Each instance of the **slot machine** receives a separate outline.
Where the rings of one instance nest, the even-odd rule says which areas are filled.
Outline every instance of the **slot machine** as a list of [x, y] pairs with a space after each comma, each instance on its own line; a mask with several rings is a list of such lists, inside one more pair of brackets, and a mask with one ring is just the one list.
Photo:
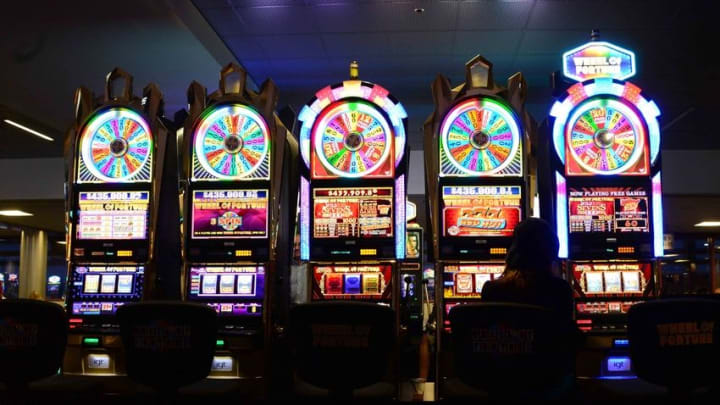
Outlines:
[[516, 224], [529, 215], [533, 194], [529, 172], [530, 133], [534, 124], [524, 108], [527, 86], [520, 72], [511, 76], [505, 88], [494, 82], [491, 63], [478, 55], [465, 64], [465, 82], [452, 89], [447, 78], [439, 74], [432, 85], [435, 109], [424, 124], [425, 177], [431, 230], [428, 241], [436, 265], [435, 282], [435, 304], [437, 320], [438, 374], [440, 384], [450, 370], [443, 340], [449, 330], [448, 312], [453, 306], [479, 300], [484, 282], [499, 278], [504, 270], [504, 261]]
[[162, 118], [163, 97], [154, 83], [145, 87], [141, 98], [133, 95], [133, 77], [117, 67], [107, 75], [104, 98], [96, 100], [91, 90], [81, 87], [75, 91], [75, 121], [65, 138], [66, 180], [66, 252], [68, 264], [66, 307], [69, 317], [69, 338], [62, 372], [67, 374], [106, 375], [124, 374], [125, 370], [116, 312], [120, 305], [164, 295], [157, 280], [158, 269], [179, 270], [179, 264], [172, 256], [179, 256], [179, 234], [176, 228], [178, 213], [176, 201], [177, 177], [173, 177], [176, 153], [173, 134]]
[[217, 311], [220, 321], [216, 351], [210, 374], [210, 378], [257, 378], [265, 375], [264, 364], [268, 364], [271, 319], [272, 293], [278, 267], [287, 267], [289, 255], [287, 227], [283, 225], [293, 218], [297, 199], [290, 199], [283, 191], [292, 179], [286, 174], [297, 162], [297, 143], [275, 113], [278, 96], [277, 88], [271, 80], [265, 81], [256, 92], [248, 86], [246, 70], [235, 64], [227, 64], [220, 73], [219, 89], [209, 95], [199, 83], [193, 81], [188, 90], [189, 109], [181, 135], [181, 201], [183, 217], [183, 296], [185, 300], [207, 304]]
[[406, 147], [407, 115], [402, 104], [380, 85], [358, 80], [358, 66], [354, 61], [350, 70], [350, 79], [321, 89], [299, 113], [299, 138], [302, 158], [300, 192], [300, 259], [309, 263], [308, 295], [311, 301], [330, 300], [358, 300], [392, 305], [398, 314], [399, 284], [397, 274], [397, 261], [405, 258], [406, 242], [406, 176], [407, 158]]
[[545, 178], [550, 186], [545, 195], [550, 212], [554, 212], [554, 223], [560, 243], [560, 256], [564, 261], [567, 278], [575, 291], [576, 319], [579, 328], [587, 333], [586, 346], [578, 357], [578, 376], [620, 378], [632, 375], [626, 332], [626, 313], [632, 304], [656, 295], [659, 286], [657, 257], [663, 256], [662, 196], [661, 192], [659, 110], [656, 104], [644, 96], [638, 86], [626, 80], [635, 74], [635, 54], [612, 43], [598, 41], [594, 31], [592, 41], [563, 54], [564, 83], [557, 74], [553, 83], [558, 100], [552, 106], [545, 130], [551, 144]]

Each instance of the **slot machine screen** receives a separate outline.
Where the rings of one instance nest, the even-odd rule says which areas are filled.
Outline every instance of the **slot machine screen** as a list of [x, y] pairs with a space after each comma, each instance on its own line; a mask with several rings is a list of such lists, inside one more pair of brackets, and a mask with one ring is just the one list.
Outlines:
[[327, 239], [348, 238], [391, 238], [393, 234], [393, 189], [389, 187], [366, 187], [364, 188], [318, 188], [313, 190], [314, 196], [314, 237]]
[[264, 294], [265, 268], [261, 266], [194, 266], [190, 268], [189, 289], [189, 300], [205, 302], [215, 308], [221, 316], [240, 315], [259, 316], [262, 312], [262, 302]]
[[570, 188], [568, 201], [569, 211], [569, 228], [571, 233], [598, 233], [649, 232], [648, 211], [648, 193], [646, 189], [641, 187], [591, 187], [582, 189]]
[[116, 192], [79, 192], [78, 205], [77, 240], [130, 240], [145, 239], [147, 235], [147, 226], [149, 207], [149, 191], [138, 191]]
[[268, 234], [268, 189], [258, 189], [256, 190], [194, 190], [192, 201], [192, 221], [191, 238], [196, 239], [253, 238], [266, 238]]
[[484, 284], [489, 281], [498, 279], [502, 276], [505, 266], [501, 264], [450, 264], [444, 266], [443, 286], [444, 290], [444, 298], [451, 299], [480, 298]]
[[337, 265], [333, 266], [315, 266], [313, 269], [315, 282], [321, 295], [327, 299], [377, 299], [385, 290], [391, 281], [392, 273], [392, 267], [388, 265]]
[[632, 296], [633, 295], [642, 294], [643, 290], [652, 276], [652, 268], [650, 263], [644, 262], [619, 262], [617, 263], [611, 262], [609, 263], [573, 263], [573, 269], [574, 277], [578, 280], [583, 291], [587, 294], [601, 295], [603, 294]]
[[72, 306], [71, 310], [73, 315], [113, 315], [117, 308], [127, 302], [139, 301], [142, 296], [144, 272], [144, 266], [75, 266], [72, 273], [71, 290]]
[[422, 259], [422, 242], [421, 231], [415, 230], [407, 230], [406, 245], [406, 259]]
[[512, 236], [513, 230], [520, 220], [521, 216], [521, 186], [442, 186], [442, 202], [443, 236], [460, 237]]

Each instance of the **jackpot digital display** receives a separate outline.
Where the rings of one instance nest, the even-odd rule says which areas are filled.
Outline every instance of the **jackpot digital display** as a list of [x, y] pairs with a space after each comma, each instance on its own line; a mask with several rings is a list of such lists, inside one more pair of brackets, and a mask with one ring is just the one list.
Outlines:
[[511, 236], [521, 217], [521, 186], [442, 186], [442, 202], [443, 236], [461, 237]]
[[594, 187], [580, 189], [570, 188], [568, 201], [569, 217], [569, 233], [578, 233], [649, 232], [648, 211], [648, 192], [643, 188], [636, 187], [630, 188]]
[[389, 238], [393, 236], [393, 189], [389, 187], [368, 187], [364, 188], [318, 188], [313, 190], [314, 197], [313, 218], [314, 238]]
[[149, 206], [149, 191], [133, 191], [123, 192], [116, 191], [112, 192], [80, 192], [78, 201], [77, 240], [122, 240], [145, 239], [147, 235], [147, 226]]
[[257, 190], [194, 190], [192, 198], [192, 223], [191, 236], [195, 239], [247, 238], [266, 238], [268, 233], [268, 189], [259, 189]]

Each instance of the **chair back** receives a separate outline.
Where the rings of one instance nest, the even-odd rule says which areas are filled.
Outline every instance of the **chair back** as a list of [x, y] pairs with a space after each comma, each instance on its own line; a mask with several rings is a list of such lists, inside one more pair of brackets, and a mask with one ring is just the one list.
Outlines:
[[720, 315], [720, 301], [706, 298], [688, 298], [663, 299], [644, 302], [633, 305], [628, 312], [628, 330], [631, 359], [636, 374], [647, 381], [673, 389], [688, 390], [717, 384], [720, 379]]
[[171, 391], [205, 378], [210, 372], [216, 344], [217, 328], [217, 315], [215, 310], [206, 305], [183, 302], [158, 302], [127, 303], [118, 309], [117, 313], [125, 355], [128, 376], [135, 381], [162, 391]]
[[61, 306], [54, 303], [29, 299], [9, 299], [0, 301], [0, 381], [9, 385], [24, 384], [56, 374], [61, 367], [67, 341], [68, 322], [66, 312]]
[[296, 376], [313, 385], [333, 391], [343, 391], [367, 386], [381, 381], [387, 375], [392, 355], [395, 348], [395, 312], [389, 307], [371, 303], [347, 302], [318, 302], [294, 306], [290, 312], [290, 341]]
[[475, 303], [455, 305], [449, 312], [454, 367], [456, 376], [467, 385], [493, 393], [515, 393], [544, 391], [555, 385], [559, 385], [574, 373], [575, 353], [573, 326], [552, 311], [537, 306], [508, 303]]

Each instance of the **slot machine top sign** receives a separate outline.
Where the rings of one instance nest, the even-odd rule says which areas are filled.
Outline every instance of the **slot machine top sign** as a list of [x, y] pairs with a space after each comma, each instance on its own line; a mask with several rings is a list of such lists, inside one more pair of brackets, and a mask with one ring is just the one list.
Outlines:
[[404, 153], [406, 138], [404, 120], [408, 117], [404, 107], [384, 88], [376, 84], [353, 79], [319, 90], [311, 101], [303, 107], [297, 118], [302, 124], [300, 131], [300, 146], [303, 159], [310, 171], [312, 179], [355, 178], [393, 178], [395, 169], [400, 162]]
[[660, 148], [660, 133], [657, 118], [661, 113], [654, 102], [643, 97], [640, 88], [629, 82], [621, 81], [635, 75], [635, 57], [632, 52], [606, 42], [591, 42], [563, 54], [563, 69], [565, 76], [579, 82], [567, 89], [567, 96], [553, 105], [549, 115], [555, 117], [553, 128], [553, 140], [556, 153], [565, 167], [567, 175], [582, 176], [605, 175], [625, 175], [650, 176], [650, 167], [657, 158]]
[[119, 183], [150, 182], [152, 175], [152, 161], [153, 141], [150, 128], [147, 122], [140, 114], [129, 108], [113, 107], [96, 112], [88, 121], [81, 131], [80, 141], [80, 156], [77, 177], [77, 183], [101, 183], [108, 182]]

